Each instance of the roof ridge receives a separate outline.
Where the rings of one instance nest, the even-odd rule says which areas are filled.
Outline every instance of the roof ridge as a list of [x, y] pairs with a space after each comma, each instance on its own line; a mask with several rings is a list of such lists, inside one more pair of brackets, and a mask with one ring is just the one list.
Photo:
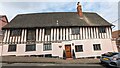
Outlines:
[[[61, 13], [78, 13], [76, 12], [41, 12], [39, 13], [31, 13], [19, 14], [16, 15], [23, 15], [36, 14], [48, 14]], [[82, 12], [85, 13], [93, 13], [97, 14], [98, 13], [92, 12]]]

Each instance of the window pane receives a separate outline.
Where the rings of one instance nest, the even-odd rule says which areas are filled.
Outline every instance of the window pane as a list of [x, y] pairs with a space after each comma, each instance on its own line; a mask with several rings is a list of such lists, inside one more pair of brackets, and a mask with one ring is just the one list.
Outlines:
[[36, 51], [36, 45], [34, 44], [27, 44], [26, 47], [26, 51]]
[[94, 51], [95, 50], [101, 50], [100, 44], [93, 44]]
[[15, 51], [16, 51], [16, 44], [10, 44], [8, 50], [8, 52]]
[[78, 50], [76, 45], [75, 48], [76, 53]]
[[76, 45], [75, 47], [75, 51], [78, 52], [83, 52], [83, 45]]
[[100, 33], [106, 33], [106, 28], [104, 27], [100, 27], [98, 28], [99, 32]]
[[44, 52], [46, 50], [52, 50], [52, 47], [51, 43], [44, 43], [43, 48]]
[[50, 28], [46, 28], [48, 29], [45, 29], [45, 35], [50, 35], [51, 33], [51, 32]]

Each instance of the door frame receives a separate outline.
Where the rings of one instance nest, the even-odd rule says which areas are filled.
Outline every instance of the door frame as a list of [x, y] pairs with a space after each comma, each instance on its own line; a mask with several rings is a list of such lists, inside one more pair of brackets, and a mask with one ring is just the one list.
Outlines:
[[[72, 49], [71, 44], [66, 44], [65, 47], [68, 46], [70, 46], [70, 53], [71, 57], [69, 58], [72, 58]], [[65, 49], [65, 56], [66, 54], [66, 47]], [[68, 58], [67, 56], [66, 58]]]

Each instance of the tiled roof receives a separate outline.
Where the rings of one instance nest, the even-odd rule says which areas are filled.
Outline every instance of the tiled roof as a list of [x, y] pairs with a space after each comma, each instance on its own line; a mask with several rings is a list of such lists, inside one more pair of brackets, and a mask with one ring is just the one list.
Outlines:
[[10, 21], [10, 23], [3, 27], [3, 29], [8, 28], [29, 28], [44, 27], [67, 27], [82, 26], [112, 26], [112, 24], [111, 24], [104, 19], [96, 13], [87, 12], [83, 12], [83, 19], [80, 19], [79, 14], [78, 16], [77, 12], [52, 12], [50, 13], [40, 13], [24, 14], [20, 14], [15, 17], [15, 18]]

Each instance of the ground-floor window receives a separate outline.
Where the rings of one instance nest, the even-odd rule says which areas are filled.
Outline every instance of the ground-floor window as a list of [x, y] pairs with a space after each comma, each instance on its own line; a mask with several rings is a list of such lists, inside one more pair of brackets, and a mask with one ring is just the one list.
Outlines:
[[101, 50], [101, 48], [100, 44], [93, 44], [93, 47], [95, 51], [97, 50]]
[[44, 43], [43, 48], [44, 51], [48, 50], [52, 50], [52, 46], [51, 43]]
[[26, 47], [26, 51], [36, 51], [36, 44], [27, 44]]
[[16, 51], [16, 44], [10, 44], [8, 48], [8, 52], [11, 52]]
[[83, 52], [83, 45], [75, 45], [75, 51], [78, 52]]

